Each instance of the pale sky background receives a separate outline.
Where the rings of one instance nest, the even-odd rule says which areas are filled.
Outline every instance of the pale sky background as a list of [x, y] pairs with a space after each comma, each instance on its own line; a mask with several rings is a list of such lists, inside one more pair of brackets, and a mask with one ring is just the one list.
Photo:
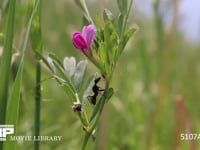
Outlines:
[[[200, 43], [200, 0], [178, 0], [180, 1], [179, 8], [179, 18], [180, 16], [179, 25], [178, 23], [179, 28], [183, 33], [185, 38], [191, 41], [196, 43]], [[136, 7], [138, 8], [148, 16], [151, 17], [153, 16], [151, 2], [154, 0], [135, 0], [134, 3], [134, 7]], [[163, 1], [163, 4], [167, 4], [165, 3], [169, 0], [160, 0]], [[169, 16], [171, 15], [170, 13]]]

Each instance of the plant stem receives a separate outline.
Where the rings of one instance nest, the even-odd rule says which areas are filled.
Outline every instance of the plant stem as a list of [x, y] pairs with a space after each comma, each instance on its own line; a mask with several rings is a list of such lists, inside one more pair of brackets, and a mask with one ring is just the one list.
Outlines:
[[[160, 64], [161, 64], [162, 59], [163, 47], [164, 42], [165, 38], [165, 36], [163, 26], [162, 17], [160, 13], [159, 14], [159, 10], [160, 0], [155, 0], [153, 4], [154, 18], [155, 27], [156, 33], [156, 37], [157, 45], [156, 49], [157, 57], [159, 58], [157, 63]], [[162, 67], [159, 64], [158, 68]]]
[[86, 18], [90, 21], [90, 23], [94, 24], [94, 23], [91, 17], [86, 4], [85, 0], [81, 0], [82, 6], [84, 10], [85, 14], [84, 12]]
[[87, 144], [90, 136], [91, 134], [91, 132], [88, 132], [86, 131], [83, 143], [82, 142], [81, 150], [85, 150]]
[[96, 126], [99, 121], [101, 115], [104, 107], [105, 102], [107, 97], [106, 96], [109, 89], [109, 84], [111, 79], [111, 75], [106, 81], [105, 91], [102, 97], [101, 99], [100, 97], [100, 101], [99, 104], [100, 102], [99, 110], [96, 115], [93, 121], [91, 122], [90, 123], [89, 129], [88, 127], [86, 130], [86, 134], [84, 138], [84, 140], [82, 146], [82, 150], [84, 150], [87, 144], [89, 138]]
[[78, 113], [78, 116], [81, 122], [84, 126], [85, 127], [86, 127], [90, 124], [89, 123], [86, 112], [85, 111], [84, 109], [82, 113]]
[[83, 52], [86, 57], [100, 70], [103, 75], [107, 74], [106, 73], [104, 67], [94, 58], [92, 53], [90, 49], [89, 53], [87, 52]]
[[[41, 84], [41, 66], [39, 62], [39, 60], [36, 65], [36, 81], [35, 96], [35, 135], [36, 137], [40, 135], [40, 113], [41, 97], [41, 87], [40, 82]], [[39, 142], [37, 139], [35, 142], [34, 148], [35, 146], [35, 150], [39, 150]]]
[[105, 101], [106, 100], [104, 97], [103, 99], [99, 99], [101, 100], [100, 107], [100, 108], [94, 119], [94, 121], [92, 122], [90, 127], [86, 129], [86, 130], [85, 133], [86, 131], [85, 135], [81, 150], [85, 150], [85, 148], [87, 144], [89, 138], [97, 124], [101, 115]]
[[[41, 1], [39, 0], [35, 0], [35, 6], [34, 4], [35, 13], [33, 17], [33, 19], [31, 31], [31, 43], [33, 51], [37, 51], [38, 53], [42, 54], [42, 50], [43, 50], [41, 32], [40, 18], [41, 12], [40, 14]], [[41, 71], [40, 58], [36, 55], [35, 54], [36, 65], [35, 72], [36, 70], [35, 85], [35, 127], [34, 136], [38, 137], [40, 134], [40, 113], [41, 107], [40, 109], [41, 101]], [[35, 140], [34, 143], [34, 148], [35, 150], [39, 150], [39, 146], [40, 142], [37, 140]]]

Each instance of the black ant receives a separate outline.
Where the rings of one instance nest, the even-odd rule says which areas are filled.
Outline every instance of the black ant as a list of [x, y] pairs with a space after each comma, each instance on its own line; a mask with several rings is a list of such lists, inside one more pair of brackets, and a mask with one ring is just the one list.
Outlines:
[[94, 80], [94, 85], [92, 89], [92, 90], [94, 94], [92, 96], [88, 96], [89, 101], [94, 105], [96, 104], [96, 100], [99, 93], [99, 91], [104, 91], [104, 89], [102, 89], [96, 84], [100, 81], [101, 77], [99, 77]]

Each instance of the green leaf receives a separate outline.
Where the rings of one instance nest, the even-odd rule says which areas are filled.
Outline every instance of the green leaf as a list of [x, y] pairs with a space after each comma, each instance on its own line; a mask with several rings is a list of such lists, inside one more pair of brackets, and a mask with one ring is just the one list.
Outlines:
[[68, 83], [63, 79], [57, 76], [54, 76], [54, 77], [56, 80], [64, 90], [67, 95], [69, 98], [72, 104], [75, 102], [76, 102], [76, 94], [75, 93], [69, 85], [70, 84], [66, 84]]
[[[31, 15], [28, 25], [24, 40], [22, 51], [22, 55], [19, 67], [12, 89], [11, 94], [10, 92], [8, 107], [7, 106], [8, 113], [6, 116], [6, 124], [12, 124], [15, 126], [15, 130], [17, 128], [17, 124], [19, 111], [20, 91], [21, 83], [22, 79], [24, 63], [24, 59], [26, 50], [27, 50], [28, 42], [29, 37], [31, 28], [32, 20], [36, 10], [34, 9]], [[4, 150], [15, 150], [16, 148], [16, 142], [12, 142], [8, 140], [4, 144]], [[13, 134], [16, 134], [16, 130], [15, 133]]]
[[39, 20], [39, 16], [35, 16], [32, 26], [34, 27], [32, 27], [31, 36], [31, 40], [32, 48], [37, 51], [41, 52], [42, 50], [42, 44], [41, 33], [41, 29], [39, 25], [40, 25], [38, 21]]
[[101, 105], [101, 100], [102, 102], [103, 98], [102, 96], [99, 101], [94, 108], [89, 120], [90, 124], [91, 124], [91, 123], [97, 114]]
[[98, 114], [98, 112], [99, 114], [101, 110], [100, 109], [102, 105], [104, 105], [105, 100], [104, 102], [105, 97], [103, 95], [99, 100], [95, 107], [96, 108], [94, 108], [89, 120], [89, 121], [91, 125], [93, 121], [94, 123], [95, 118]]
[[128, 11], [128, 0], [117, 0], [118, 7], [121, 13], [126, 15]]
[[74, 83], [77, 90], [79, 90], [83, 82], [84, 77], [88, 62], [87, 64], [87, 60], [83, 60], [81, 61], [77, 64], [77, 65], [74, 75]]
[[61, 85], [69, 98], [72, 104], [75, 102], [76, 102], [76, 95], [72, 90], [68, 84], [64, 84], [62, 85]]
[[64, 60], [63, 65], [66, 73], [70, 78], [74, 75], [76, 66], [76, 61], [74, 57], [65, 57]]
[[[10, 124], [14, 125], [15, 130], [14, 135], [16, 135], [17, 124], [19, 112], [20, 93], [21, 85], [23, 70], [23, 63], [22, 63], [19, 68], [17, 74], [16, 78], [13, 85], [12, 91], [11, 91], [8, 103], [6, 119], [6, 124]], [[7, 140], [4, 144], [4, 150], [9, 150], [13, 149], [14, 150], [16, 145], [16, 142], [14, 142]]]
[[106, 49], [107, 49], [106, 51], [112, 50], [113, 47], [117, 45], [117, 41], [118, 39], [117, 35], [115, 31], [115, 29], [112, 23], [111, 22], [107, 22], [109, 23], [106, 23], [104, 31], [104, 41], [106, 45]]
[[61, 66], [63, 66], [61, 61], [60, 60], [57, 56], [56, 54], [50, 53], [49, 56], [50, 57], [56, 62], [57, 62], [58, 65], [62, 68], [64, 68]]
[[93, 21], [89, 13], [85, 0], [74, 0], [77, 5], [82, 11], [85, 18], [86, 20], [87, 18], [88, 22], [93, 23]]
[[124, 20], [125, 16], [121, 13], [118, 18], [118, 31], [119, 37], [121, 37], [122, 31], [124, 27], [124, 22], [125, 18]]
[[100, 43], [99, 50], [99, 56], [101, 61], [104, 66], [107, 64], [108, 64], [106, 51], [105, 47], [105, 43], [103, 42], [104, 43]]
[[106, 62], [105, 67], [107, 67], [106, 70], [108, 73], [110, 69], [107, 68], [111, 68], [113, 63], [115, 62], [112, 62], [116, 59], [114, 59], [116, 55], [117, 50], [116, 52], [116, 48], [118, 45], [118, 37], [114, 27], [112, 23], [111, 22], [107, 22], [109, 23], [106, 23], [104, 31], [105, 48], [104, 48], [106, 55], [108, 61]]
[[114, 92], [113, 88], [109, 88], [107, 93], [106, 96], [106, 102], [108, 102], [112, 96], [113, 96]]
[[38, 58], [39, 59], [41, 59], [44, 64], [50, 69], [51, 72], [52, 70], [52, 73], [56, 73], [56, 68], [54, 64], [52, 59], [50, 58], [52, 57], [48, 57], [46, 58], [41, 54], [37, 51], [34, 51]]
[[127, 43], [131, 37], [135, 32], [136, 30], [136, 28], [131, 28], [130, 30], [125, 33], [121, 40], [119, 45], [119, 49], [118, 56], [120, 56], [125, 47]]
[[73, 92], [76, 92], [76, 90], [73, 83], [69, 77], [67, 76], [69, 75], [66, 75], [65, 71], [62, 65], [63, 64], [59, 64], [61, 63], [57, 57], [58, 56], [53, 55], [49, 55], [49, 56], [53, 61], [53, 63], [57, 70], [58, 70], [62, 77], [70, 87]]
[[[54, 73], [56, 73], [56, 68], [54, 64], [53, 65], [53, 61], [50, 57], [46, 57], [48, 58], [44, 60], [46, 61], [44, 61], [42, 58], [43, 62], [46, 62], [45, 64], [47, 64], [48, 68]], [[41, 60], [41, 57], [37, 57], [40, 58]]]
[[[0, 71], [0, 111], [1, 109], [0, 118], [0, 124], [4, 124], [5, 122], [6, 115], [6, 111], [8, 92], [8, 84], [10, 69], [12, 52], [13, 38], [14, 33], [15, 9], [16, 0], [9, 0], [8, 17], [6, 25], [6, 30], [4, 44], [3, 53], [1, 58]], [[0, 149], [2, 149], [2, 142], [0, 142]]]
[[113, 15], [111, 11], [107, 9], [104, 9], [103, 14], [104, 22], [112, 21], [111, 22], [113, 21]]
[[81, 2], [81, 0], [74, 0], [78, 7], [83, 11], [84, 11], [84, 8]]
[[82, 26], [89, 24], [90, 24], [89, 20], [84, 16], [82, 16]]
[[93, 50], [94, 48], [98, 54], [99, 44], [102, 42], [104, 42], [104, 31], [100, 29], [99, 28], [96, 32], [96, 34], [94, 40], [94, 44], [91, 46], [93, 46]]
[[109, 58], [108, 59], [109, 55], [108, 57], [109, 53], [107, 51], [106, 53], [106, 48], [104, 47], [106, 47], [104, 42], [100, 44], [99, 49], [99, 55], [101, 62], [103, 65], [107, 73], [110, 71], [110, 67]]
[[[35, 12], [35, 16], [34, 14], [33, 18], [31, 32], [30, 36], [31, 38], [31, 42], [32, 48], [35, 50], [33, 51], [37, 51], [41, 53], [42, 53], [43, 46], [42, 43], [42, 36], [40, 22], [40, 7], [37, 6], [39, 5], [34, 5], [37, 7], [34, 7], [38, 10]], [[36, 3], [40, 3], [40, 0], [37, 0]]]

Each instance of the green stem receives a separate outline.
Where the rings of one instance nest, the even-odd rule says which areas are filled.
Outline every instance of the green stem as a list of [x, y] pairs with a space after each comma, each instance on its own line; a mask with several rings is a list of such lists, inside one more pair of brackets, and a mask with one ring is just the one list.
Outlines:
[[85, 13], [85, 17], [90, 21], [90, 23], [94, 24], [94, 23], [91, 17], [86, 4], [85, 0], [81, 0], [82, 6]]
[[88, 52], [83, 52], [86, 57], [100, 70], [103, 75], [107, 74], [106, 73], [104, 68], [93, 56], [91, 52], [91, 51], [90, 49], [88, 54]]
[[132, 6], [133, 2], [133, 0], [131, 0], [130, 4], [129, 5], [128, 12], [126, 18], [126, 22], [127, 24], [128, 20]]
[[86, 131], [83, 143], [82, 142], [81, 150], [85, 150], [87, 144], [90, 136], [91, 134], [91, 133]]
[[[39, 60], [36, 65], [36, 82], [35, 97], [35, 135], [36, 137], [40, 135], [40, 110], [41, 106], [40, 108], [41, 102], [41, 83], [40, 85], [41, 81], [41, 66], [39, 62]], [[39, 141], [37, 140], [36, 139], [35, 144], [34, 146], [35, 150], [39, 150]]]
[[82, 115], [83, 113], [83, 117], [87, 125], [89, 124], [89, 122], [86, 111], [84, 109]]
[[160, 69], [161, 65], [160, 65], [162, 62], [163, 51], [164, 39], [165, 41], [164, 37], [165, 39], [164, 31], [163, 27], [162, 18], [159, 12], [159, 6], [160, 0], [155, 0], [153, 4], [154, 16], [155, 27], [156, 33], [156, 37], [157, 45], [156, 50], [157, 58], [159, 58], [157, 63], [158, 65], [158, 69]]
[[[84, 126], [85, 127], [86, 127], [90, 124], [89, 123], [87, 115], [86, 110], [82, 110], [82, 111], [78, 113], [78, 116]], [[81, 102], [80, 101], [78, 94], [76, 94], [76, 98], [77, 102]]]
[[90, 127], [86, 129], [86, 131], [84, 139], [82, 146], [82, 149], [80, 150], [84, 150], [87, 144], [88, 140], [96, 126], [99, 121], [101, 115], [103, 110], [106, 99], [106, 97], [109, 87], [109, 82], [110, 84], [111, 75], [106, 82], [105, 91], [103, 95], [103, 97], [100, 102], [99, 110], [96, 115], [93, 121], [93, 123], [92, 121]]
[[107, 97], [106, 97], [109, 87], [109, 82], [107, 82], [106, 85], [105, 92], [102, 99], [101, 100], [100, 107], [99, 105], [99, 110], [94, 119], [92, 123], [91, 124], [90, 129], [89, 127], [89, 132], [92, 132], [96, 126], [99, 120], [103, 110], [105, 102]]
[[84, 109], [82, 113], [78, 113], [78, 116], [81, 122], [84, 126], [85, 127], [86, 127], [90, 124], [89, 123], [86, 112], [85, 111]]
[[[42, 44], [40, 19], [41, 11], [41, 1], [39, 0], [35, 0], [35, 6], [34, 4], [35, 13], [33, 17], [33, 19], [31, 31], [31, 40], [32, 48], [33, 50], [38, 52], [38, 53], [42, 54], [43, 47]], [[36, 73], [35, 84], [35, 127], [34, 136], [38, 137], [40, 134], [40, 120], [41, 102], [41, 69], [40, 60], [36, 54], [35, 58], [36, 62], [36, 68], [35, 68]], [[34, 148], [35, 150], [39, 150], [40, 146], [40, 142], [37, 140], [35, 140], [34, 143]]]

